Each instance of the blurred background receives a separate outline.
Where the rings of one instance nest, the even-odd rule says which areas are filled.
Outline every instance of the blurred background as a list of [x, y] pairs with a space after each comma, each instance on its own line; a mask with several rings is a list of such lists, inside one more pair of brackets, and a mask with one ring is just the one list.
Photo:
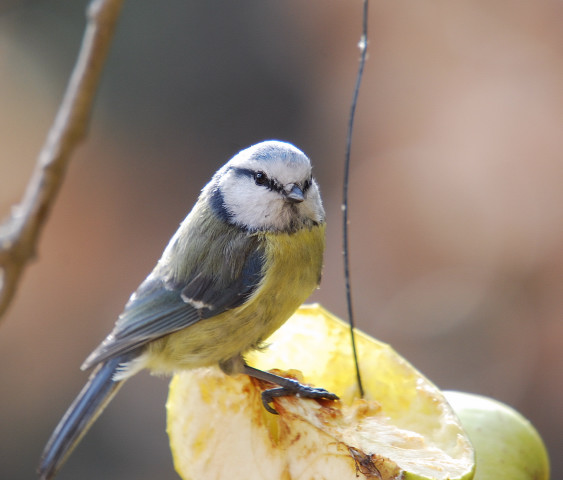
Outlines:
[[[350, 212], [351, 263], [355, 313], [360, 328], [390, 344], [440, 387], [482, 393], [513, 405], [535, 424], [550, 449], [554, 478], [563, 478], [563, 179], [563, 3], [557, 0], [477, 0], [408, 2], [395, 0], [370, 2], [369, 56], [359, 104], [352, 156]], [[41, 238], [37, 260], [27, 269], [14, 303], [0, 325], [0, 479], [31, 479], [45, 441], [86, 378], [78, 366], [111, 329], [127, 298], [153, 266], [169, 238], [215, 170], [239, 150], [265, 138], [291, 140], [311, 157], [326, 205], [329, 225], [323, 285], [312, 297], [337, 314], [345, 316], [341, 250], [341, 185], [347, 120], [359, 53], [362, 2], [286, 1], [135, 1], [126, 2], [97, 100], [88, 139], [76, 153], [52, 215]], [[20, 199], [61, 98], [82, 38], [86, 0], [4, 0], [0, 7], [0, 216], [5, 216]], [[62, 470], [59, 479], [176, 479], [165, 433], [165, 403], [169, 381], [143, 373], [128, 382]]]

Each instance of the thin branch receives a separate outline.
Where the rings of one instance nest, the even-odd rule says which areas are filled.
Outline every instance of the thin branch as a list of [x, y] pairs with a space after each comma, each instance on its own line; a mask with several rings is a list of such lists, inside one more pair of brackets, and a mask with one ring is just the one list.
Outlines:
[[85, 137], [95, 95], [123, 0], [93, 0], [88, 7], [87, 22], [80, 51], [66, 91], [52, 126], [38, 157], [35, 168], [21, 203], [13, 208], [11, 214], [4, 223], [0, 225], [0, 317], [5, 313], [13, 298], [25, 267], [29, 261], [35, 257], [39, 237], [59, 191], [73, 151]]
[[345, 286], [348, 314], [353, 355], [355, 366], [358, 389], [361, 398], [364, 396], [364, 392], [359, 365], [354, 331], [355, 323], [353, 314], [349, 259], [348, 230], [348, 192], [351, 148], [356, 107], [367, 54], [368, 35], [368, 0], [363, 0], [362, 33], [359, 45], [361, 55], [351, 104], [347, 136], [344, 169], [343, 192], [343, 201], [342, 205], [343, 217], [343, 252], [344, 268]]

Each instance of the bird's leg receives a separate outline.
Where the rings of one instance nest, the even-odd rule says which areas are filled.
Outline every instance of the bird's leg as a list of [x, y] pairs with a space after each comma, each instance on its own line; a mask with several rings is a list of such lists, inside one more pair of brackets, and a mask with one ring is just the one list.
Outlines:
[[267, 372], [265, 372], [244, 364], [242, 372], [250, 376], [280, 386], [266, 390], [262, 392], [262, 402], [267, 411], [273, 414], [279, 414], [276, 410], [270, 406], [274, 398], [285, 396], [297, 396], [306, 398], [336, 400], [340, 397], [322, 388], [317, 388], [304, 385], [293, 379], [283, 377]]

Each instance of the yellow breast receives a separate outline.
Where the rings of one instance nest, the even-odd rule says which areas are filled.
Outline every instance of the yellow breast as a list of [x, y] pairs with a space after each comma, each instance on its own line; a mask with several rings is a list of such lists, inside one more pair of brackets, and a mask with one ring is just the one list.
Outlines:
[[243, 305], [210, 318], [204, 319], [182, 330], [151, 343], [148, 348], [147, 367], [156, 371], [171, 372], [180, 369], [213, 365], [257, 347], [286, 321], [293, 313], [310, 295], [320, 282], [325, 239], [325, 224], [308, 229], [303, 229], [294, 233], [278, 233], [262, 232], [255, 234], [263, 237], [265, 244], [265, 256], [264, 277], [252, 295]]

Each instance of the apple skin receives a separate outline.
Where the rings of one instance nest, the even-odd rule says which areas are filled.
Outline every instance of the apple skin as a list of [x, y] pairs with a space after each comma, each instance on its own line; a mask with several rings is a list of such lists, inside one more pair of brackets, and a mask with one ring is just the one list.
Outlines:
[[444, 395], [458, 416], [475, 449], [476, 461], [476, 468], [474, 480], [548, 480], [550, 473], [549, 460], [546, 448], [539, 434], [530, 422], [518, 412], [509, 406], [490, 398], [478, 395], [453, 391], [445, 391]]

